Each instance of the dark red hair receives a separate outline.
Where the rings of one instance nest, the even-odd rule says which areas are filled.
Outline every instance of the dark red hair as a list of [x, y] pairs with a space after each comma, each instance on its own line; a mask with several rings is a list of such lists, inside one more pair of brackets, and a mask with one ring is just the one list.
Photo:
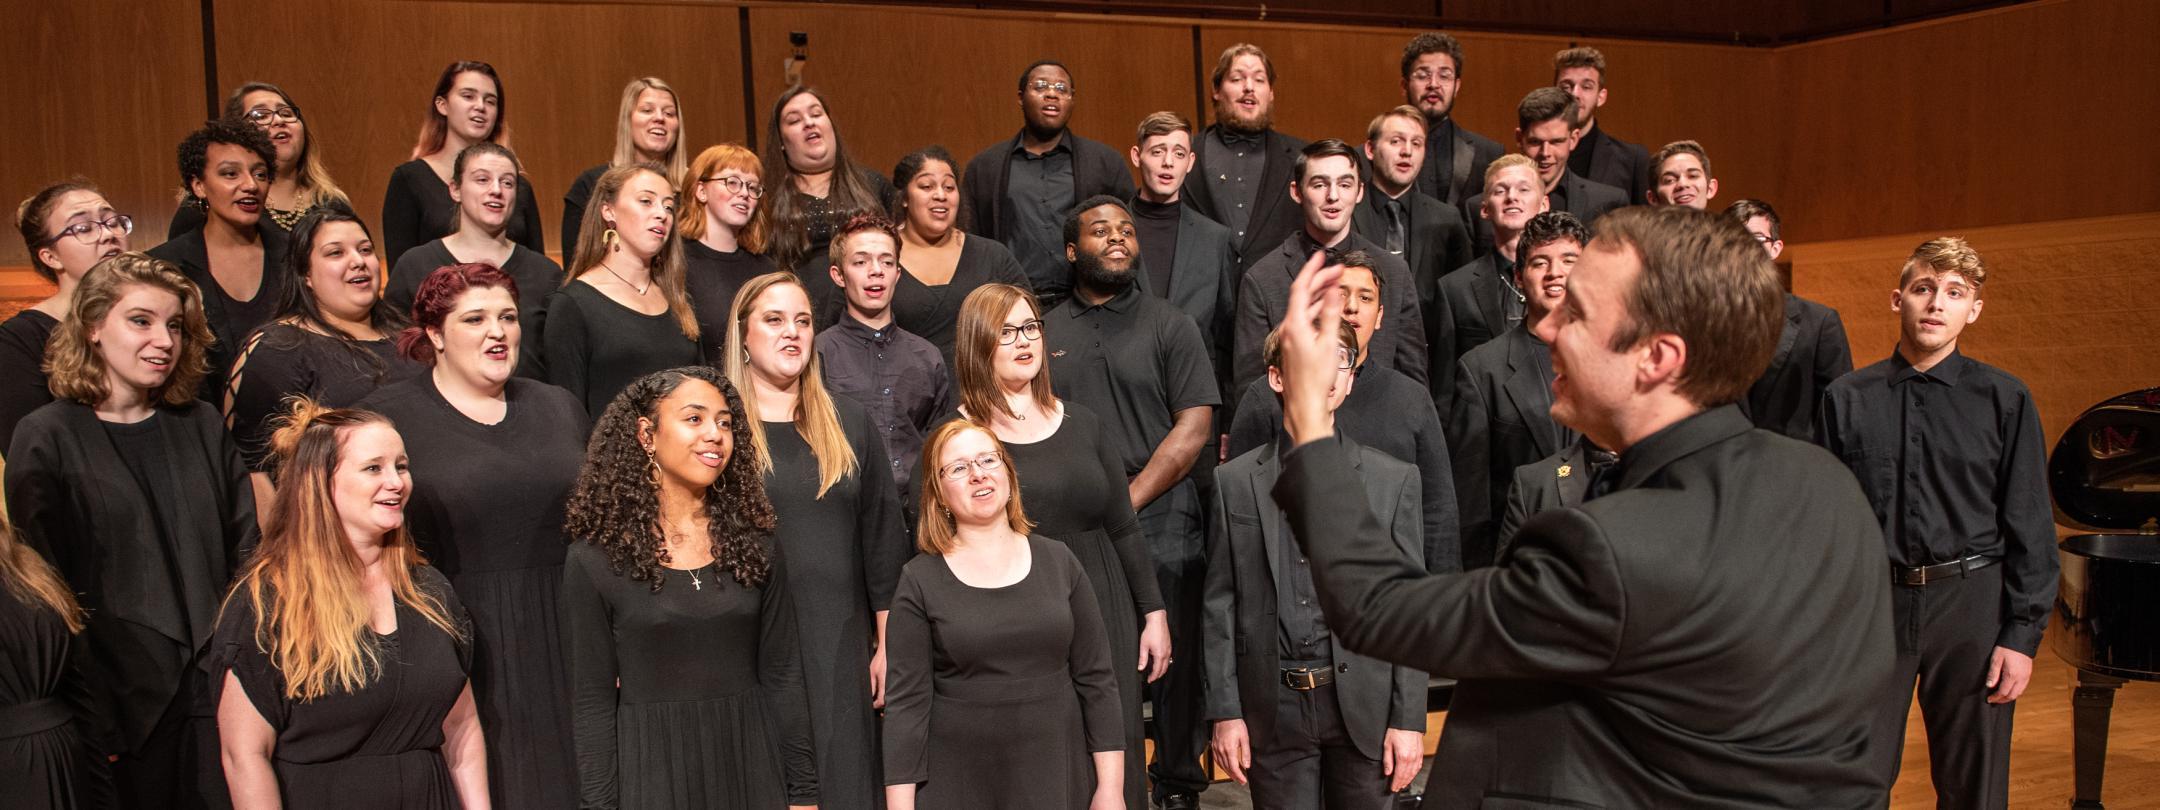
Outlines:
[[435, 362], [435, 350], [426, 333], [429, 328], [440, 330], [459, 298], [469, 290], [479, 288], [500, 288], [506, 290], [515, 301], [518, 295], [516, 281], [490, 263], [465, 263], [440, 267], [426, 277], [414, 293], [410, 324], [399, 336], [398, 349], [403, 356], [416, 362], [431, 365]]

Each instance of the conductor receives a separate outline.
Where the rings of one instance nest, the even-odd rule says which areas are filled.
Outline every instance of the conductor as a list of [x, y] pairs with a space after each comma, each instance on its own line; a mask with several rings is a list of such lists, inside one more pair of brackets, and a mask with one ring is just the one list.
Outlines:
[[1426, 796], [1436, 807], [1880, 807], [1889, 788], [1869, 747], [1871, 712], [1888, 685], [1894, 654], [1878, 521], [1852, 475], [1826, 450], [1753, 427], [1734, 404], [1762, 372], [1776, 346], [1783, 313], [1781, 288], [1767, 256], [1739, 224], [1686, 207], [1624, 209], [1600, 218], [1570, 279], [1566, 305], [1541, 321], [1536, 332], [1553, 350], [1553, 417], [1620, 457], [1593, 481], [1585, 504], [1529, 518], [1490, 569], [1432, 575], [1405, 557], [1365, 509], [1363, 492], [1340, 443], [1314, 441], [1333, 433], [1324, 398], [1335, 366], [1338, 268], [1309, 263], [1293, 285], [1282, 345], [1287, 429], [1294, 444], [1273, 492], [1312, 564], [1329, 627], [1349, 650], [1460, 680]]

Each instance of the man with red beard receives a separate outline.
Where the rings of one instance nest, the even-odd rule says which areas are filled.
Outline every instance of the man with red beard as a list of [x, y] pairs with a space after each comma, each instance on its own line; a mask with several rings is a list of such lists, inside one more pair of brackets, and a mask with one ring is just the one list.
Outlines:
[[1429, 32], [1418, 35], [1406, 45], [1400, 62], [1405, 103], [1418, 109], [1423, 116], [1429, 155], [1418, 171], [1418, 190], [1467, 212], [1473, 209], [1466, 202], [1479, 192], [1489, 164], [1506, 152], [1500, 143], [1461, 127], [1450, 115], [1461, 88], [1464, 57], [1460, 44], [1448, 34]]
[[970, 232], [1004, 243], [1027, 272], [1033, 290], [1048, 304], [1063, 298], [1069, 279], [1061, 236], [1065, 214], [1077, 201], [1103, 193], [1129, 199], [1134, 190], [1131, 177], [1115, 149], [1072, 133], [1069, 128], [1077, 89], [1068, 69], [1057, 61], [1041, 60], [1023, 70], [1017, 95], [1024, 126], [1014, 137], [988, 147], [969, 161], [965, 173], [964, 200], [974, 220]]
[[1639, 203], [1653, 186], [1655, 164], [1645, 147], [1615, 138], [1598, 125], [1597, 112], [1607, 102], [1607, 61], [1598, 49], [1585, 46], [1561, 50], [1554, 56], [1554, 86], [1572, 96], [1576, 102], [1575, 128], [1578, 142], [1568, 159], [1569, 169], [1577, 175], [1621, 189], [1630, 205]]
[[1414, 188], [1428, 149], [1421, 113], [1416, 108], [1404, 105], [1385, 112], [1371, 121], [1363, 149], [1373, 173], [1370, 188], [1353, 214], [1353, 226], [1359, 233], [1405, 261], [1413, 275], [1422, 320], [1432, 322], [1437, 279], [1471, 260], [1468, 231], [1457, 208]]
[[1217, 122], [1204, 130], [1193, 145], [1196, 170], [1186, 179], [1184, 202], [1232, 231], [1244, 266], [1249, 268], [1297, 228], [1300, 212], [1283, 190], [1292, 180], [1293, 164], [1307, 141], [1273, 130], [1272, 115], [1276, 74], [1266, 53], [1255, 44], [1237, 43], [1222, 51], [1211, 77]]

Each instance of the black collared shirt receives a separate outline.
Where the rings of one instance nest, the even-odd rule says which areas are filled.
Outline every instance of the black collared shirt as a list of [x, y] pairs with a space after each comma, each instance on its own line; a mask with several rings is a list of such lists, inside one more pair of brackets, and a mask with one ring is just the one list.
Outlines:
[[1074, 155], [1070, 135], [1061, 135], [1057, 143], [1040, 155], [1028, 151], [1017, 139], [1007, 162], [1005, 195], [1000, 204], [1005, 207], [1002, 218], [1007, 224], [1006, 243], [1038, 289], [1066, 287], [1070, 264], [1064, 257], [1063, 229], [1066, 216], [1075, 203]]
[[1266, 162], [1264, 134], [1250, 135], [1235, 132], [1227, 127], [1217, 126], [1209, 136], [1214, 141], [1205, 152], [1205, 164], [1200, 167], [1222, 214], [1222, 223], [1234, 232], [1239, 243], [1243, 242]]
[[[1591, 172], [1597, 138], [1601, 131], [1598, 124], [1594, 123], [1577, 138], [1577, 145], [1567, 161], [1567, 170], [1581, 176], [1588, 177]], [[1562, 210], [1556, 206], [1553, 210]]]
[[1449, 199], [1449, 190], [1460, 183], [1461, 179], [1453, 177], [1454, 147], [1457, 129], [1451, 117], [1447, 117], [1427, 130], [1427, 151], [1416, 182], [1417, 189], [1437, 199], [1445, 201]]
[[817, 334], [815, 341], [827, 387], [862, 404], [885, 447], [891, 468], [889, 472], [901, 492], [907, 494], [928, 429], [955, 409], [950, 379], [937, 347], [893, 324], [879, 331], [861, 323], [851, 315], [843, 315], [836, 325]]
[[2058, 570], [2054, 528], [2046, 480], [2044, 438], [2033, 399], [2025, 385], [2009, 373], [1954, 352], [1927, 371], [1917, 370], [1900, 354], [1845, 375], [1827, 387], [1818, 417], [1818, 439], [1853, 471], [1881, 522], [1890, 563], [1900, 566], [1920, 566], [1948, 562], [1974, 555], [2003, 558], [2006, 612], [1996, 644], [2033, 655], [2053, 602]]
[[[1282, 520], [1282, 531], [1277, 534], [1277, 558], [1282, 563], [1274, 569], [1279, 630], [1278, 650], [1280, 659], [1287, 663], [1323, 663], [1332, 660], [1332, 642], [1314, 582], [1309, 562], [1291, 534], [1288, 520]], [[1292, 449], [1286, 437], [1279, 437], [1274, 448], [1279, 464], [1283, 455]], [[1341, 442], [1339, 435], [1333, 440]]]
[[1566, 180], [1570, 173], [1570, 169], [1563, 169], [1561, 176], [1548, 193], [1548, 210], [1555, 212], [1569, 212]]
[[1135, 284], [1099, 305], [1087, 305], [1076, 293], [1044, 316], [1044, 336], [1055, 393], [1091, 408], [1103, 422], [1128, 478], [1142, 470], [1174, 425], [1177, 413], [1188, 408], [1219, 405], [1221, 401], [1201, 333], [1189, 316], [1161, 298], [1142, 293]]

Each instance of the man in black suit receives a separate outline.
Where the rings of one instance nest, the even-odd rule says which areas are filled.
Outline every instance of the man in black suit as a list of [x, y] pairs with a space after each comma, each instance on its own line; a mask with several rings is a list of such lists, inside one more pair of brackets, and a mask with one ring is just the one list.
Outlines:
[[1287, 193], [1302, 216], [1302, 226], [1286, 236], [1250, 265], [1240, 284], [1233, 340], [1232, 390], [1242, 390], [1265, 374], [1260, 352], [1266, 336], [1280, 322], [1290, 281], [1313, 252], [1339, 256], [1352, 251], [1364, 251], [1384, 281], [1387, 321], [1370, 346], [1372, 363], [1394, 369], [1425, 385], [1428, 370], [1423, 322], [1409, 269], [1404, 262], [1355, 232], [1351, 225], [1354, 208], [1365, 193], [1358, 153], [1339, 139], [1324, 139], [1302, 148], [1294, 164], [1295, 182], [1286, 185]]
[[[1569, 212], [1587, 224], [1592, 224], [1606, 212], [1639, 201], [1641, 197], [1630, 199], [1625, 190], [1591, 180], [1569, 169], [1569, 161], [1578, 141], [1572, 123], [1575, 116], [1575, 98], [1556, 88], [1544, 87], [1531, 91], [1518, 106], [1517, 142], [1523, 153], [1534, 161], [1552, 210]], [[1489, 223], [1479, 218], [1474, 223], [1473, 250], [1482, 254], [1494, 247]]]
[[1433, 320], [1427, 324], [1430, 390], [1441, 414], [1450, 412], [1454, 372], [1460, 356], [1520, 323], [1526, 309], [1525, 294], [1514, 286], [1517, 241], [1530, 219], [1545, 212], [1548, 204], [1533, 161], [1523, 155], [1506, 155], [1494, 161], [1487, 169], [1484, 191], [1474, 198], [1479, 204], [1478, 217], [1490, 227], [1498, 242], [1497, 247], [1458, 270], [1442, 277], [1436, 286]]
[[[1237, 781], [1250, 785], [1255, 810], [1384, 810], [1392, 806], [1391, 794], [1406, 787], [1422, 765], [1426, 675], [1410, 667], [1389, 665], [1341, 648], [1330, 636], [1307, 561], [1287, 534], [1290, 529], [1270, 495], [1287, 445], [1271, 442], [1229, 461], [1216, 470], [1203, 624], [1208, 719], [1213, 720], [1213, 760]], [[1350, 488], [1362, 493], [1357, 506], [1382, 517], [1377, 529], [1391, 539], [1394, 552], [1422, 564], [1418, 471], [1406, 463], [1341, 438], [1334, 439], [1352, 465]], [[1356, 383], [1357, 337], [1346, 322], [1337, 331], [1337, 363], [1326, 401], [1330, 416]], [[1271, 362], [1270, 385], [1280, 388], [1280, 377]], [[1277, 339], [1267, 340], [1271, 361], [1277, 352]]]
[[1234, 237], [1229, 229], [1182, 203], [1183, 182], [1194, 165], [1191, 122], [1176, 112], [1164, 111], [1151, 114], [1140, 122], [1137, 141], [1128, 154], [1131, 163], [1141, 174], [1137, 195], [1131, 200], [1143, 273], [1138, 280], [1143, 290], [1165, 299], [1187, 314], [1200, 328], [1221, 389], [1228, 391], [1233, 311], [1240, 272]]
[[1015, 136], [983, 150], [966, 165], [964, 199], [973, 219], [971, 232], [1005, 244], [1027, 273], [1034, 291], [1047, 307], [1062, 299], [1071, 281], [1062, 238], [1064, 218], [1076, 202], [1102, 193], [1129, 199], [1134, 189], [1127, 167], [1114, 149], [1069, 131], [1076, 89], [1068, 70], [1059, 62], [1044, 59], [1029, 66], [1019, 79], [1018, 100], [1025, 125]]
[[1889, 694], [1894, 653], [1887, 581], [1880, 562], [1881, 529], [1852, 474], [1820, 448], [1754, 429], [1733, 405], [1774, 351], [1779, 284], [1770, 262], [1739, 225], [1689, 208], [1631, 208], [1602, 219], [1568, 283], [1568, 303], [1539, 324], [1540, 337], [1554, 348], [1556, 418], [1621, 456], [1591, 487], [1587, 503], [1529, 518], [1493, 567], [1457, 574], [1428, 575], [1401, 551], [1364, 503], [1352, 458], [1332, 437], [1326, 410], [1338, 306], [1328, 300], [1339, 272], [1314, 262], [1293, 288], [1283, 342], [1286, 427], [1299, 446], [1286, 455], [1274, 494], [1312, 565], [1329, 627], [1341, 647], [1460, 680], [1426, 796], [1429, 807], [1670, 807], [1881, 807], [1889, 789], [1868, 736], [1880, 695]]
[[1362, 152], [1372, 168], [1371, 184], [1353, 214], [1353, 229], [1405, 261], [1415, 281], [1421, 317], [1428, 324], [1432, 322], [1437, 279], [1471, 261], [1468, 232], [1461, 211], [1414, 188], [1427, 148], [1422, 117], [1416, 108], [1402, 105], [1380, 115], [1370, 123]]
[[1306, 141], [1272, 129], [1273, 86], [1276, 76], [1267, 54], [1256, 45], [1241, 42], [1224, 49], [1211, 76], [1216, 122], [1201, 133], [1193, 146], [1197, 171], [1187, 177], [1183, 199], [1187, 205], [1232, 230], [1243, 265], [1249, 267], [1297, 229], [1300, 215], [1297, 205], [1283, 191], [1294, 179], [1294, 165]]
[[[1824, 392], [1832, 382], [1853, 370], [1852, 356], [1844, 326], [1836, 310], [1786, 291], [1784, 298], [1784, 324], [1771, 362], [1740, 403], [1756, 426], [1807, 441], [1815, 441], [1814, 420]], [[1744, 198], [1726, 209], [1725, 215], [1743, 224], [1774, 260], [1782, 253], [1779, 216], [1767, 202]]]
[[1554, 85], [1572, 96], [1577, 104], [1576, 124], [1579, 141], [1569, 158], [1569, 168], [1574, 173], [1622, 190], [1629, 204], [1640, 204], [1652, 186], [1651, 172], [1654, 165], [1645, 147], [1615, 138], [1599, 126], [1597, 112], [1607, 101], [1607, 63], [1602, 53], [1596, 48], [1584, 46], [1560, 50], [1554, 56]]
[[1445, 432], [1453, 465], [1465, 569], [1491, 565], [1499, 538], [1496, 522], [1504, 510], [1508, 483], [1517, 467], [1561, 450], [1575, 439], [1576, 432], [1556, 422], [1551, 415], [1553, 366], [1549, 348], [1536, 334], [1537, 324], [1565, 302], [1567, 280], [1590, 236], [1585, 226], [1566, 212], [1547, 212], [1532, 219], [1519, 241], [1515, 286], [1527, 296], [1524, 320], [1495, 339], [1466, 352], [1453, 376], [1455, 389]]
[[1505, 510], [1500, 520], [1496, 555], [1505, 555], [1509, 538], [1532, 516], [1546, 511], [1580, 506], [1587, 498], [1589, 482], [1617, 461], [1618, 455], [1598, 447], [1586, 438], [1580, 438], [1552, 456], [1518, 467], [1509, 486]]
[[1419, 168], [1418, 191], [1467, 211], [1467, 201], [1478, 192], [1488, 164], [1505, 153], [1502, 144], [1461, 127], [1450, 115], [1460, 93], [1465, 58], [1460, 45], [1451, 35], [1429, 31], [1416, 36], [1405, 46], [1401, 61], [1402, 87], [1406, 104], [1417, 108], [1424, 117], [1428, 158]]

